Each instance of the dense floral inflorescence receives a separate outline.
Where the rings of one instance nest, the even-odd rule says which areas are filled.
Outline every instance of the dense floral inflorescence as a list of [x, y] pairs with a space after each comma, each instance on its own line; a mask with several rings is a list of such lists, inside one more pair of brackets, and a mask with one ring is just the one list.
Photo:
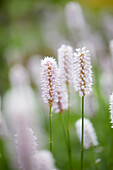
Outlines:
[[67, 90], [63, 85], [61, 86], [60, 87], [57, 92], [58, 94], [58, 102], [54, 103], [53, 106], [52, 110], [56, 113], [62, 113], [66, 110], [68, 109], [68, 97]]
[[67, 45], [66, 47], [66, 45], [62, 45], [58, 50], [58, 62], [59, 66], [60, 74], [64, 83], [69, 84], [72, 77], [73, 61], [73, 51], [72, 47]]
[[83, 48], [79, 49], [81, 48], [76, 49], [76, 52], [74, 54], [74, 84], [75, 90], [79, 92], [79, 94], [81, 97], [86, 95], [90, 93], [92, 89], [92, 74], [91, 67], [92, 69], [90, 58], [89, 50], [85, 50], [87, 49], [84, 47]]
[[41, 151], [40, 151], [35, 154], [34, 153], [33, 159], [34, 157], [34, 163], [33, 170], [55, 170], [54, 162], [55, 162], [53, 158], [51, 153], [49, 151], [43, 150]]
[[44, 102], [49, 104], [49, 106], [52, 106], [53, 104], [53, 102], [57, 102], [58, 100], [58, 95], [57, 90], [59, 87], [59, 82], [58, 69], [57, 65], [56, 60], [51, 57], [45, 57], [45, 59], [41, 61], [41, 79], [42, 93], [42, 97], [44, 101]]
[[[89, 120], [85, 118], [84, 121], [84, 148], [87, 149], [91, 147], [92, 146], [97, 146], [98, 144], [97, 137], [94, 129], [92, 124]], [[75, 124], [77, 135], [80, 141], [81, 141], [81, 137], [82, 125], [82, 119], [79, 119]]]
[[21, 129], [19, 129], [17, 134], [15, 136], [16, 151], [18, 160], [18, 162], [20, 169], [25, 170], [30, 170], [32, 166], [33, 162], [32, 156], [36, 153], [37, 149], [37, 138], [38, 137], [34, 136], [34, 133], [31, 128], [27, 128], [25, 126], [23, 130]]
[[[111, 114], [110, 115], [111, 122], [109, 122], [113, 124], [113, 92], [111, 96], [110, 94], [110, 105], [109, 109]], [[110, 127], [113, 128], [113, 125]]]

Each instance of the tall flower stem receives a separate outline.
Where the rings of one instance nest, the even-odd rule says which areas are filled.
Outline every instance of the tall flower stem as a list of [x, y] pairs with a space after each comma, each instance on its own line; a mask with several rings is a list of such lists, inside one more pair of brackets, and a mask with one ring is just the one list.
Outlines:
[[49, 112], [49, 133], [50, 137], [49, 135], [50, 139], [49, 137], [50, 148], [51, 153], [52, 151], [52, 120], [51, 122], [52, 115], [51, 111], [51, 107], [50, 105]]
[[[67, 149], [67, 153], [69, 151], [68, 146], [68, 141], [67, 141], [65, 128], [63, 118], [61, 113], [60, 112], [60, 116], [62, 124], [63, 131], [65, 139]], [[71, 166], [70, 165], [70, 167], [71, 167]]]
[[65, 139], [66, 144], [67, 146], [67, 142], [65, 129], [63, 118], [61, 113], [58, 114], [60, 114], [61, 124], [62, 122], [62, 127]]
[[68, 104], [67, 117], [67, 139], [68, 149], [68, 153], [69, 159], [70, 169], [73, 170], [72, 163], [72, 158], [71, 145], [70, 135], [69, 131], [70, 127], [70, 95], [69, 84], [67, 84], [68, 100]]
[[81, 146], [81, 170], [83, 170], [84, 158], [84, 145], [83, 147], [84, 141], [84, 96], [82, 96], [82, 133]]

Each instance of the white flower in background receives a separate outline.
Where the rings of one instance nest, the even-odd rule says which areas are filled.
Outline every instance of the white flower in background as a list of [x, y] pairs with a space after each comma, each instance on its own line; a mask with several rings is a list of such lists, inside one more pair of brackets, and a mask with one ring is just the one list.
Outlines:
[[[92, 124], [89, 119], [84, 118], [84, 148], [87, 149], [91, 147], [92, 146], [97, 146], [98, 144], [97, 137], [94, 129]], [[76, 132], [78, 137], [81, 143], [81, 138], [82, 124], [82, 119], [80, 119], [75, 122]]]
[[[97, 59], [98, 60], [100, 56], [101, 59], [101, 56], [103, 60], [103, 57], [105, 53], [106, 49], [105, 51], [106, 46], [105, 48], [105, 43], [104, 39], [101, 34], [97, 33], [99, 32], [95, 32], [92, 34], [90, 34], [90, 37], [88, 34], [89, 38], [89, 42], [92, 42], [94, 46], [94, 49], [96, 53], [96, 56], [98, 56]], [[87, 49], [90, 49], [89, 46], [86, 45], [88, 44], [84, 45], [89, 48]], [[102, 62], [102, 60], [100, 61]]]
[[55, 168], [54, 162], [55, 164], [55, 162], [53, 158], [51, 153], [49, 151], [43, 150], [41, 151], [39, 151], [33, 156], [34, 160], [34, 168], [33, 166], [32, 170], [54, 170]]
[[[37, 121], [40, 122], [40, 116], [38, 116], [38, 120], [36, 114], [37, 114], [37, 110], [36, 97], [34, 92], [26, 80], [27, 79], [22, 79], [22, 81], [20, 81], [16, 78], [21, 78], [22, 74], [20, 77], [20, 71], [18, 75], [17, 73], [16, 76], [11, 78], [14, 80], [14, 84], [12, 85], [10, 90], [6, 92], [5, 96], [4, 94], [3, 106], [3, 110], [6, 117], [10, 133], [9, 134], [10, 136], [14, 136], [14, 134], [18, 134], [19, 146], [18, 146], [22, 155], [23, 153], [23, 157], [21, 159], [25, 164], [27, 168], [25, 169], [24, 167], [24, 170], [29, 170], [33, 169], [30, 167], [32, 164], [32, 159], [30, 155], [31, 154], [33, 150], [33, 155], [35, 149], [33, 149], [35, 145], [33, 143], [31, 139], [35, 140], [30, 135], [30, 129], [29, 132], [27, 132], [26, 127], [32, 127], [32, 128], [37, 130], [41, 145], [43, 145], [43, 141], [45, 141], [46, 140], [42, 140], [42, 136], [41, 131], [40, 124], [39, 122], [37, 126], [36, 123]], [[12, 164], [16, 164], [16, 158], [13, 151], [14, 151], [14, 143], [11, 142], [8, 146], [10, 151], [10, 154], [12, 154], [11, 159]], [[15, 159], [15, 163], [13, 162]], [[13, 72], [15, 70], [14, 68]], [[12, 75], [14, 74], [9, 74]]]
[[112, 39], [109, 43], [110, 52], [112, 57], [113, 57], [113, 41]]
[[35, 56], [31, 56], [29, 60], [28, 59], [27, 67], [30, 72], [31, 77], [36, 86], [40, 87], [40, 62], [41, 56], [39, 55], [33, 55]]
[[16, 127], [17, 129], [17, 124], [19, 124], [22, 122], [26, 123], [27, 126], [31, 126], [31, 124], [35, 125], [35, 122], [36, 118], [35, 113], [37, 112], [36, 103], [36, 97], [34, 92], [30, 86], [27, 75], [27, 72], [24, 67], [20, 65], [17, 65], [12, 67], [10, 73], [10, 77], [11, 85], [12, 85], [10, 90], [5, 93], [3, 100], [3, 110], [4, 114], [6, 114], [8, 122], [8, 124], [15, 134]]
[[[105, 66], [104, 69], [104, 71], [100, 74], [99, 78], [100, 88], [101, 92], [103, 95], [104, 96], [108, 98], [108, 97], [111, 93], [113, 89], [112, 85], [113, 79], [112, 70], [110, 66], [108, 64], [109, 67], [106, 68], [106, 72], [105, 70]], [[107, 61], [105, 61], [106, 66], [107, 65]], [[109, 69], [110, 67], [110, 71]]]
[[61, 81], [65, 83], [65, 84], [69, 84], [71, 79], [72, 79], [73, 63], [73, 50], [71, 46], [67, 45], [62, 45], [58, 50], [58, 62], [59, 68], [61, 79]]
[[109, 109], [111, 114], [110, 115], [111, 122], [109, 123], [112, 123], [111, 129], [112, 127], [113, 129], [113, 92], [111, 96], [110, 94], [110, 101], [109, 99], [110, 105]]
[[106, 13], [106, 12], [102, 14], [101, 17], [101, 23], [100, 24], [102, 25], [104, 33], [108, 41], [109, 39], [110, 41], [111, 37], [113, 37], [113, 28], [112, 30], [113, 26], [113, 17], [110, 13]]
[[58, 102], [53, 103], [52, 111], [54, 111], [56, 113], [62, 113], [66, 110], [68, 109], [68, 97], [67, 90], [64, 86], [63, 88], [63, 85], [62, 85], [57, 92], [58, 94]]
[[70, 29], [75, 29], [77, 31], [81, 31], [79, 32], [85, 35], [87, 32], [87, 28], [83, 12], [81, 7], [79, 3], [75, 2], [71, 2], [67, 3], [65, 10], [66, 20], [67, 24]]
[[110, 55], [111, 53], [112, 61], [112, 68], [113, 66], [113, 41], [112, 39], [109, 43]]
[[17, 124], [21, 124], [19, 123], [24, 122], [28, 125], [35, 125], [36, 121], [35, 123], [36, 116], [35, 114], [37, 110], [36, 105], [36, 100], [35, 95], [31, 88], [29, 86], [25, 88], [13, 88], [11, 89], [7, 92], [6, 93], [4, 97], [3, 104], [4, 114], [7, 116], [8, 122], [9, 125], [12, 130], [15, 131], [17, 127]]
[[28, 85], [30, 82], [28, 74], [26, 70], [22, 65], [18, 64], [17, 64], [15, 65], [11, 68], [11, 69], [9, 73], [9, 76], [11, 84], [13, 87], [17, 86], [21, 86]]
[[95, 160], [97, 165], [99, 163], [101, 162], [101, 159], [99, 158]]
[[83, 97], [81, 96], [86, 96], [88, 94], [92, 91], [92, 74], [91, 67], [92, 69], [90, 58], [89, 50], [85, 50], [87, 49], [84, 47], [83, 48], [79, 49], [81, 48], [76, 49], [76, 52], [74, 54], [74, 72], [73, 74], [75, 91], [78, 91], [80, 96]]
[[52, 106], [53, 104], [53, 102], [57, 102], [58, 101], [58, 97], [57, 90], [59, 87], [59, 80], [58, 69], [57, 65], [56, 60], [51, 57], [44, 57], [46, 58], [42, 60], [41, 63], [41, 79], [42, 93], [42, 97], [44, 101], [44, 103], [48, 103], [49, 106]]
[[89, 95], [85, 98], [85, 115], [87, 115], [89, 117], [93, 117], [97, 112], [99, 108], [99, 106], [96, 96], [93, 94]]
[[35, 135], [34, 137], [34, 134], [31, 128], [26, 128], [23, 123], [22, 125], [18, 127], [17, 134], [15, 136], [15, 147], [17, 155], [18, 165], [19, 163], [19, 168], [23, 170], [31, 170], [34, 162], [33, 161], [33, 156], [37, 151], [37, 139]]

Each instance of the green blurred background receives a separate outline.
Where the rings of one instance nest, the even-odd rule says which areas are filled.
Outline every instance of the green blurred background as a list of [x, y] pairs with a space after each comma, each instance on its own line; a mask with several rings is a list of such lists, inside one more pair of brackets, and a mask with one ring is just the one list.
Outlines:
[[[3, 96], [4, 94], [10, 87], [8, 76], [9, 69], [16, 63], [22, 63], [26, 68], [27, 62], [31, 56], [35, 55], [48, 56], [53, 56], [57, 57], [57, 47], [56, 49], [57, 45], [53, 47], [54, 42], [55, 38], [54, 33], [55, 28], [61, 36], [61, 38], [72, 44], [73, 48], [76, 48], [77, 43], [78, 39], [74, 41], [73, 32], [71, 32], [67, 26], [65, 19], [65, 8], [66, 4], [71, 1], [65, 0], [0, 0], [0, 95]], [[74, 2], [78, 2], [81, 6], [87, 22], [89, 27], [91, 28], [91, 34], [96, 33], [102, 37], [102, 43], [104, 43], [104, 52], [102, 48], [96, 52], [96, 59], [92, 59], [93, 65], [94, 80], [93, 93], [96, 99], [98, 106], [94, 115], [90, 117], [90, 121], [91, 120], [95, 128], [98, 138], [99, 143], [99, 147], [94, 149], [95, 159], [100, 158], [101, 162], [97, 165], [99, 170], [113, 170], [113, 131], [110, 126], [109, 111], [108, 106], [109, 102], [108, 100], [109, 94], [104, 93], [100, 81], [105, 85], [106, 80], [105, 76], [103, 80], [99, 80], [103, 73], [107, 72], [108, 79], [112, 79], [111, 78], [108, 73], [108, 69], [112, 75], [112, 66], [109, 70], [109, 63], [107, 67], [107, 62], [111, 63], [111, 58], [109, 48], [109, 42], [113, 37], [112, 33], [110, 37], [108, 34], [109, 30], [105, 30], [105, 27], [101, 24], [104, 22], [103, 15], [109, 15], [113, 18], [113, 0], [82, 0], [78, 1], [72, 1]], [[63, 134], [62, 128], [60, 124], [60, 116], [56, 114], [53, 116], [54, 146], [53, 154], [56, 161], [56, 165], [58, 169], [65, 170], [69, 169], [67, 152]], [[71, 126], [70, 128], [71, 134], [73, 161], [74, 169], [79, 170], [80, 168], [80, 145], [79, 141], [76, 136], [74, 124], [77, 119], [81, 117], [81, 111], [80, 107], [74, 109], [74, 105], [78, 99], [79, 106], [81, 106], [81, 102], [78, 95], [74, 94], [75, 96], [72, 98], [73, 106], [71, 110]], [[10, 166], [8, 162], [7, 156], [5, 153], [4, 142], [1, 138], [0, 145], [0, 170], [11, 170]], [[85, 151], [85, 170], [91, 170], [95, 169], [93, 162], [92, 152], [90, 149]], [[43, 125], [45, 129], [48, 133], [48, 118]], [[110, 82], [111, 91], [113, 89], [112, 82]], [[75, 40], [77, 34], [75, 31]], [[113, 30], [112, 24], [110, 27]], [[65, 113], [63, 116], [65, 120]], [[86, 36], [85, 40], [88, 38]], [[57, 33], [56, 36], [57, 39]]]

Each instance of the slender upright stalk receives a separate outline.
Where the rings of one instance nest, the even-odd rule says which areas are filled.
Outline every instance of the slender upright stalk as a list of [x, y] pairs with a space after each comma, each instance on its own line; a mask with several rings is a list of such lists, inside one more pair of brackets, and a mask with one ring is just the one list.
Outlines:
[[84, 145], [83, 147], [84, 141], [84, 96], [82, 96], [82, 133], [81, 146], [81, 170], [83, 170], [83, 169], [84, 165], [83, 167], [84, 161]]
[[69, 159], [70, 169], [73, 170], [72, 163], [72, 159], [71, 146], [70, 135], [69, 131], [70, 125], [70, 95], [69, 84], [67, 84], [68, 98], [68, 104], [67, 117], [67, 139], [68, 149], [68, 153]]
[[49, 133], [50, 137], [49, 141], [50, 145], [50, 150], [52, 153], [52, 124], [51, 119], [52, 115], [51, 111], [51, 107], [50, 105], [49, 114]]
[[67, 146], [67, 142], [65, 129], [63, 118], [61, 113], [59, 113], [60, 115], [60, 117], [62, 125], [64, 135], [66, 144]]

